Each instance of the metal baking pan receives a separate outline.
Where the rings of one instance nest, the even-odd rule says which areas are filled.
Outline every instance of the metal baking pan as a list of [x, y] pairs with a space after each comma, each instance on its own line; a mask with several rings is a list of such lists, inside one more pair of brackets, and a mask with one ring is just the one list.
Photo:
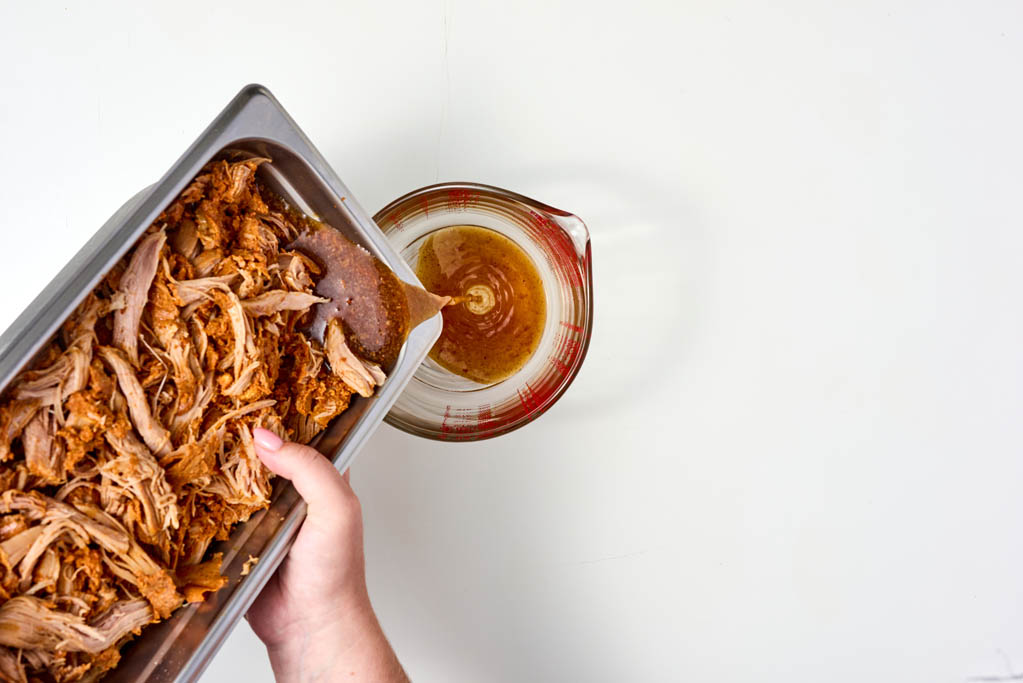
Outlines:
[[[262, 85], [250, 85], [244, 88], [160, 180], [131, 199], [100, 229], [0, 337], [0, 392], [24, 368], [74, 309], [160, 213], [181, 192], [207, 161], [227, 154], [269, 157], [273, 162], [260, 166], [260, 178], [297, 208], [330, 225], [377, 256], [403, 280], [418, 285], [418, 279], [272, 94]], [[123, 650], [121, 664], [103, 680], [112, 682], [145, 680], [157, 683], [195, 681], [285, 556], [305, 514], [305, 506], [289, 481], [277, 480], [270, 507], [236, 528], [228, 541], [214, 544], [211, 550], [224, 552], [223, 571], [230, 583], [205, 602], [180, 609], [168, 620], [145, 628], [141, 636]], [[348, 408], [312, 444], [343, 471], [387, 413], [441, 332], [440, 315], [413, 329], [385, 384], [370, 399], [356, 397]], [[251, 554], [260, 560], [246, 577], [241, 577], [242, 566]]]

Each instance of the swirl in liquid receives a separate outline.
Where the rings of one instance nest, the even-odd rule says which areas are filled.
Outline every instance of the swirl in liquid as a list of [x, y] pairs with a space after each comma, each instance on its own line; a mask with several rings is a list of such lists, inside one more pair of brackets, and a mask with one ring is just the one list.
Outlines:
[[428, 355], [446, 370], [481, 384], [493, 384], [509, 377], [525, 365], [538, 346], [546, 320], [546, 298], [541, 279], [531, 258], [513, 241], [495, 231], [482, 227], [462, 225], [444, 228], [428, 236], [418, 253], [417, 274], [425, 289], [435, 294], [452, 297], [457, 301], [442, 310], [444, 324], [442, 334]]

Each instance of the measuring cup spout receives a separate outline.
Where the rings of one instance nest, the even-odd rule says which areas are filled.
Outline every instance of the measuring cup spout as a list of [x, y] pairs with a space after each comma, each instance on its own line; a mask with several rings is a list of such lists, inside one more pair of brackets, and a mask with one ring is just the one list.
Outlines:
[[590, 236], [587, 227], [583, 221], [575, 215], [570, 214], [550, 215], [552, 221], [556, 224], [568, 235], [572, 242], [575, 251], [580, 258], [585, 258], [589, 250]]

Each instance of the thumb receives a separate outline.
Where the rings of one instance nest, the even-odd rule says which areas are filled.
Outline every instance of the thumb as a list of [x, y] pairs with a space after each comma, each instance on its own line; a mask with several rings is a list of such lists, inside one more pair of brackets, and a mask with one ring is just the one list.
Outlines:
[[252, 432], [256, 454], [265, 465], [276, 474], [290, 480], [309, 507], [310, 515], [328, 514], [332, 516], [340, 513], [355, 497], [351, 487], [328, 459], [311, 447], [284, 441], [271, 431], [257, 427]]

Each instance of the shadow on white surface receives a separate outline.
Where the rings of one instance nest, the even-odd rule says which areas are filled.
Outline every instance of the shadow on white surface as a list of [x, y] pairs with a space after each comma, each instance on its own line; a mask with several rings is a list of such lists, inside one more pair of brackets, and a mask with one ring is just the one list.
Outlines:
[[200, 680], [204, 683], [217, 683], [239, 681], [247, 683], [274, 683], [274, 678], [265, 648], [245, 620], [239, 622], [224, 643], [218, 655], [213, 659]]

